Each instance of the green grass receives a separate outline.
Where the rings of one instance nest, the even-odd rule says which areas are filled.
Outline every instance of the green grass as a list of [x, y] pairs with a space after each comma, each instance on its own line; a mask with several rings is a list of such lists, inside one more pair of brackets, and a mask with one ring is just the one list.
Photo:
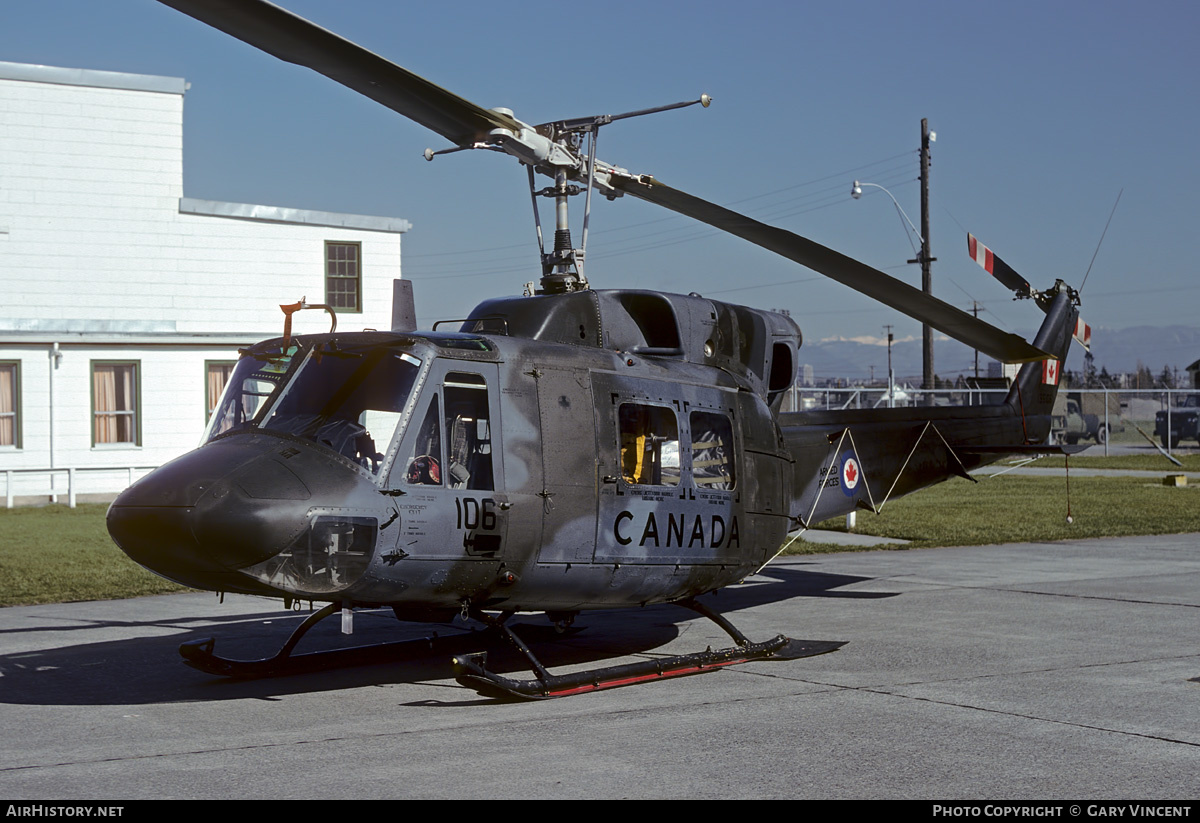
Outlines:
[[[1005, 475], [997, 478], [986, 478], [975, 484], [957, 478], [901, 499], [888, 501], [879, 514], [859, 511], [855, 533], [909, 540], [907, 546], [883, 545], [863, 548], [922, 548], [1019, 542], [1035, 542], [1098, 537], [1200, 532], [1200, 485], [1165, 487], [1160, 481], [1136, 477], [1077, 477], [1070, 480], [1070, 506], [1073, 523], [1067, 524], [1066, 483], [1060, 478]], [[797, 542], [788, 551], [799, 554], [828, 552], [830, 546]], [[845, 531], [843, 517], [819, 523], [817, 528]]]
[[[1071, 468], [1104, 469], [1117, 469], [1161, 471], [1165, 474], [1183, 472], [1200, 472], [1200, 454], [1178, 454], [1172, 455], [1182, 463], [1182, 467], [1177, 467], [1159, 452], [1140, 454], [1116, 455], [1108, 457], [1102, 456], [1102, 447], [1093, 447], [1089, 452], [1082, 455], [1071, 456], [1069, 464]], [[1046, 456], [1030, 464], [1034, 467], [1061, 467], [1065, 464], [1063, 456]]]
[[[860, 511], [856, 533], [911, 540], [904, 549], [1166, 533], [1200, 532], [1200, 484], [1179, 488], [1166, 487], [1154, 479], [1133, 477], [1072, 477], [1070, 484], [1073, 525], [1066, 524], [1066, 485], [1061, 478], [1006, 475], [973, 484], [958, 478], [907, 497], [886, 502], [880, 515]], [[62, 506], [0, 510], [0, 606], [123, 598], [185, 590], [156, 576], [131, 562], [110, 540], [104, 525], [105, 505], [81, 505], [75, 510]], [[788, 552], [801, 554], [856, 550], [797, 541]], [[844, 517], [820, 523], [820, 528], [844, 530]], [[1104, 462], [1127, 461], [1123, 456]]]
[[81, 504], [75, 510], [65, 506], [25, 507], [0, 511], [0, 606], [124, 598], [186, 590], [143, 569], [128, 558], [109, 538], [105, 525], [106, 506], [102, 504]]

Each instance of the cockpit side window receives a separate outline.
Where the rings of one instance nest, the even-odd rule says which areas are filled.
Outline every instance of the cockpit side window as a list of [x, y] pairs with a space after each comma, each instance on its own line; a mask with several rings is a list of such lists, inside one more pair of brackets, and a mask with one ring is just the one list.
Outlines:
[[624, 402], [619, 408], [619, 426], [622, 475], [626, 483], [641, 485], [655, 485], [678, 486], [680, 481], [680, 471], [678, 426], [674, 412], [671, 408]]
[[447, 457], [446, 482], [451, 489], [494, 490], [493, 465], [488, 391], [485, 379], [477, 374], [451, 372], [445, 377], [444, 386]]
[[434, 393], [417, 435], [412, 452], [409, 457], [406, 470], [406, 482], [412, 485], [442, 486], [442, 458], [440, 429], [439, 398], [438, 394]]

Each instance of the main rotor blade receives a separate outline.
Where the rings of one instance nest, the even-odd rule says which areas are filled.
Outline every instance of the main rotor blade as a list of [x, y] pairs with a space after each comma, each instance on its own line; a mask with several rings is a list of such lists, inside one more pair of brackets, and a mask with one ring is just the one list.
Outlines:
[[159, 0], [165, 4], [283, 60], [310, 68], [388, 107], [460, 145], [482, 140], [493, 128], [519, 130], [520, 126], [512, 117], [480, 107], [383, 58], [378, 55], [265, 0]]
[[786, 230], [767, 225], [741, 214], [667, 186], [646, 175], [638, 177], [612, 174], [612, 185], [633, 196], [665, 207], [731, 233], [827, 276], [939, 330], [951, 337], [1002, 361], [1012, 363], [1054, 359], [1052, 355], [1033, 346], [1020, 336], [1002, 331], [953, 306], [849, 257]]

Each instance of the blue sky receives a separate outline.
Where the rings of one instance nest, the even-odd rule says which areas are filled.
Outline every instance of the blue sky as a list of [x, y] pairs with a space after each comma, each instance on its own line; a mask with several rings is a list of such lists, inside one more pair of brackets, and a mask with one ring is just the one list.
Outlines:
[[[1200, 164], [1197, 160], [1200, 6], [1188, 3], [1044, 2], [779, 2], [401, 3], [378, 0], [288, 0], [282, 5], [483, 106], [508, 106], [525, 122], [632, 110], [712, 94], [715, 104], [616, 123], [601, 131], [599, 157], [817, 240], [915, 284], [920, 280], [910, 240], [890, 200], [875, 190], [858, 202], [848, 196], [853, 178], [886, 185], [915, 223], [919, 221], [918, 156], [921, 117], [937, 132], [931, 177], [935, 295], [966, 309], [979, 300], [982, 317], [1008, 330], [1030, 334], [1041, 316], [1029, 302], [1017, 303], [966, 256], [965, 231], [972, 231], [1038, 288], [1061, 278], [1079, 286], [1119, 190], [1125, 191], [1084, 292], [1083, 317], [1097, 330], [1140, 325], [1197, 325], [1200, 285], [1191, 265], [1200, 199]], [[444, 148], [442, 138], [306, 69], [285, 64], [151, 0], [4, 0], [0, 5], [0, 60], [186, 77], [192, 84], [185, 99], [185, 193], [193, 197], [404, 217], [415, 227], [404, 239], [404, 274], [414, 280], [421, 321], [463, 316], [483, 296], [514, 293], [537, 276], [536, 249], [524, 170], [513, 159], [482, 151], [422, 160], [424, 147]], [[919, 324], [751, 245], [628, 199], [594, 205], [588, 275], [595, 287], [652, 287], [791, 311], [808, 338], [881, 336], [886, 323], [901, 337], [920, 334]], [[1148, 352], [1147, 362], [1190, 362], [1198, 352]], [[573, 205], [576, 237], [583, 204]]]

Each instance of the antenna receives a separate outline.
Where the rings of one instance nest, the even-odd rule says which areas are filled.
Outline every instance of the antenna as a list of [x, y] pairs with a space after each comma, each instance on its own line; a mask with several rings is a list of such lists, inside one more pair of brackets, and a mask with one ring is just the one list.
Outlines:
[[1123, 187], [1119, 192], [1107, 222], [1087, 270], [1078, 290], [1078, 293], [1081, 293], [1088, 277], [1105, 236], [1122, 194], [1123, 194]]

